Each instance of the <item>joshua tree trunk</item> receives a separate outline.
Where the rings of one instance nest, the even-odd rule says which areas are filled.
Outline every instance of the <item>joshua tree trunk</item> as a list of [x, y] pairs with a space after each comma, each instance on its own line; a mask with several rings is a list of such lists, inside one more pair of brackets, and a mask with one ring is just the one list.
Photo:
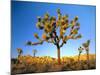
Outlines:
[[89, 50], [85, 50], [87, 51], [87, 63], [89, 69]]
[[35, 54], [34, 52], [34, 56], [35, 58]]
[[79, 53], [78, 60], [79, 63], [80, 61], [80, 57], [81, 53]]
[[19, 64], [20, 59], [19, 61], [20, 55], [18, 55], [16, 64]]
[[58, 64], [61, 64], [60, 53], [60, 48], [57, 49], [58, 57]]
[[60, 53], [60, 48], [58, 44], [57, 43], [57, 48], [58, 60], [58, 64], [60, 65], [61, 64]]

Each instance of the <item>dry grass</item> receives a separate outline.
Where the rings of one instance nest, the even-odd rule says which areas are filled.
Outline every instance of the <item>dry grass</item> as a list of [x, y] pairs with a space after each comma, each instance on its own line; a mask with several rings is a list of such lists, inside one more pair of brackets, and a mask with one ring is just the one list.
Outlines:
[[95, 69], [96, 67], [95, 55], [91, 55], [89, 56], [90, 58], [90, 66], [88, 67], [86, 59], [86, 55], [82, 55], [81, 57], [81, 61], [79, 63], [77, 60], [77, 56], [71, 57], [65, 57], [61, 58], [61, 60], [62, 64], [60, 65], [58, 65], [57, 60], [57, 59], [46, 56], [44, 57], [38, 57], [26, 56], [22, 56], [18, 59], [20, 60], [19, 63], [16, 63], [16, 59], [14, 60], [13, 58], [11, 66], [12, 74], [12, 75], [17, 74], [33, 73], [37, 73], [48, 72], [52, 72], [65, 71], [80, 70], [82, 70]]

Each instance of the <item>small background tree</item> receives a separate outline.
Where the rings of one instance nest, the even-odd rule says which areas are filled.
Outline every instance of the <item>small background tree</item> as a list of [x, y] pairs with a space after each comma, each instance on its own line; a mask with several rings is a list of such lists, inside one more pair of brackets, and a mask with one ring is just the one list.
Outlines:
[[[76, 16], [73, 20], [69, 21], [68, 19], [68, 15], [67, 14], [63, 15], [62, 14], [60, 10], [59, 8], [57, 11], [58, 16], [57, 18], [54, 16], [50, 16], [47, 12], [42, 19], [42, 17], [37, 17], [38, 19], [38, 21], [36, 25], [39, 30], [43, 30], [45, 32], [42, 34], [42, 38], [39, 37], [37, 33], [33, 34], [35, 35], [33, 36], [39, 40], [38, 42], [33, 42], [29, 41], [28, 40], [27, 45], [33, 46], [32, 45], [44, 44], [42, 43], [45, 42], [45, 41], [49, 43], [53, 43], [57, 48], [58, 60], [58, 64], [61, 64], [60, 53], [60, 48], [64, 46], [63, 45], [67, 43], [67, 41], [71, 39], [76, 39], [74, 40], [81, 38], [81, 34], [78, 33], [78, 31], [80, 28], [80, 24], [78, 22], [78, 16]], [[69, 32], [67, 35], [66, 32]], [[59, 31], [59, 32], [56, 31], [60, 30]]]
[[87, 58], [87, 63], [89, 68], [89, 50], [90, 40], [87, 40], [86, 42], [82, 44], [84, 48], [86, 50]]
[[33, 49], [33, 56], [35, 57], [37, 52], [36, 48], [34, 51]]
[[80, 46], [78, 49], [79, 53], [78, 58], [78, 62], [80, 62], [80, 56], [83, 50], [84, 49]]
[[19, 57], [22, 55], [23, 51], [21, 48], [17, 48], [18, 55], [17, 62], [18, 64], [19, 62]]

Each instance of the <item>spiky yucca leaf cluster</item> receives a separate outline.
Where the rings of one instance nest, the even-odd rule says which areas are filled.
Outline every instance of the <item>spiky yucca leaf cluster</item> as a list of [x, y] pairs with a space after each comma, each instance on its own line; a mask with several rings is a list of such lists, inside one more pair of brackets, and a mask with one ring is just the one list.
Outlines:
[[89, 47], [90, 43], [90, 40], [87, 40], [86, 42], [82, 44], [85, 49], [88, 47]]
[[[89, 50], [90, 40], [87, 40], [86, 42], [82, 44], [83, 45], [78, 48], [80, 54], [81, 52], [82, 54], [82, 50], [87, 50], [85, 51]], [[82, 46], [83, 46], [83, 47], [82, 48]]]
[[39, 39], [39, 37], [37, 33], [35, 33], [34, 36], [35, 38]]
[[78, 49], [79, 53], [82, 53], [82, 49], [83, 50], [85, 49], [80, 46]]

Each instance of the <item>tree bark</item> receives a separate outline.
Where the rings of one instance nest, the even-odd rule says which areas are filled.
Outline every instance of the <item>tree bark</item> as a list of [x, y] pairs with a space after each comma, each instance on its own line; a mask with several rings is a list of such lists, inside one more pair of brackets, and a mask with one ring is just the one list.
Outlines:
[[60, 53], [60, 48], [58, 44], [57, 43], [57, 48], [58, 60], [58, 64], [60, 65], [61, 64]]
[[87, 63], [89, 69], [89, 50], [85, 50], [87, 51]]
[[35, 54], [34, 52], [34, 56], [35, 58]]
[[18, 54], [16, 65], [17, 64], [21, 63], [20, 62], [19, 57], [20, 59], [20, 54]]
[[79, 53], [78, 60], [79, 63], [80, 61], [80, 54], [82, 53]]

